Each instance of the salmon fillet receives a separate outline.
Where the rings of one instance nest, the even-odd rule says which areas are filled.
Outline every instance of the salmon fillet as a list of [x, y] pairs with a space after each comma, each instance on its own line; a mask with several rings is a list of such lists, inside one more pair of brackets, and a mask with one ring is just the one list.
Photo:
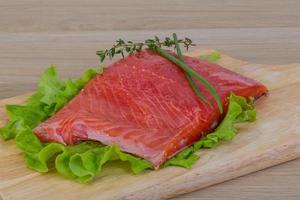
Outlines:
[[[166, 160], [212, 131], [224, 117], [219, 111], [213, 97], [202, 84], [196, 83], [204, 95], [212, 104], [211, 108], [198, 98], [186, 79], [183, 72], [180, 68], [163, 57], [148, 50], [130, 55], [116, 62], [104, 70], [104, 74], [97, 74], [73, 99], [54, 115], [34, 129], [35, 134], [44, 142], [58, 142], [67, 145], [87, 140], [95, 140], [105, 144], [118, 144], [122, 150], [139, 156], [151, 162], [156, 169]], [[184, 56], [185, 63], [202, 75], [213, 85], [220, 96], [223, 105], [226, 111], [229, 96], [231, 92], [241, 96], [258, 98], [267, 91], [266, 87], [258, 82], [216, 65], [190, 57]]]

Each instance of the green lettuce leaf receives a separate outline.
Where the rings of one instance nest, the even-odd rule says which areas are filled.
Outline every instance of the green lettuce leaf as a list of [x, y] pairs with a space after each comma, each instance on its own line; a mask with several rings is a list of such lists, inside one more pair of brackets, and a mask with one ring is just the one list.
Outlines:
[[221, 58], [221, 56], [220, 52], [216, 51], [214, 51], [208, 54], [201, 55], [200, 58], [201, 60], [205, 60], [209, 62], [214, 63], [218, 62]]
[[[4, 127], [0, 129], [1, 134], [5, 140], [15, 138], [16, 145], [24, 152], [25, 160], [28, 167], [43, 173], [47, 172], [54, 169], [64, 176], [78, 181], [82, 183], [85, 183], [91, 180], [101, 173], [103, 166], [108, 162], [117, 160], [128, 163], [132, 172], [136, 174], [152, 168], [152, 164], [145, 160], [127, 153], [122, 152], [117, 145], [104, 145], [98, 142], [89, 141], [74, 145], [65, 146], [58, 143], [42, 143], [32, 131], [37, 125], [51, 116], [75, 96], [87, 83], [91, 79], [98, 73], [102, 73], [103, 68], [97, 69], [90, 69], [86, 71], [83, 76], [76, 80], [68, 79], [64, 81], [58, 76], [55, 66], [50, 66], [42, 75], [39, 82], [37, 91], [26, 101], [24, 105], [7, 105], [6, 108], [9, 118], [8, 122]], [[234, 126], [236, 123], [255, 120], [256, 113], [251, 102], [247, 102], [245, 98], [237, 96], [232, 94], [229, 99], [229, 106], [228, 111], [224, 119], [216, 130], [200, 140], [190, 147], [182, 151], [165, 163], [164, 166], [178, 166], [188, 168], [197, 161], [198, 157], [195, 152], [202, 148], [211, 148], [218, 144], [221, 140], [229, 140], [233, 138], [237, 131]]]
[[224, 140], [227, 141], [233, 139], [237, 132], [237, 129], [235, 128], [235, 124], [243, 122], [250, 122], [255, 121], [256, 117], [256, 112], [253, 105], [253, 101], [247, 101], [244, 97], [238, 96], [231, 94], [229, 98], [229, 103], [228, 110], [224, 119], [215, 130], [215, 131], [209, 134], [198, 141], [191, 146], [177, 154], [177, 155], [167, 161], [163, 166], [168, 166], [172, 165], [175, 166], [179, 166], [189, 168], [197, 161], [198, 157], [196, 153], [199, 149], [206, 148], [212, 148]]

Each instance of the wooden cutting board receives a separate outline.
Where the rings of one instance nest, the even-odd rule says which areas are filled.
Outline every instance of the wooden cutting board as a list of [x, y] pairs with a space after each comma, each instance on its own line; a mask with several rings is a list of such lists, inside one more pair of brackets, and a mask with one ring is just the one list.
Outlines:
[[[66, 179], [54, 172], [43, 174], [27, 169], [23, 160], [22, 154], [15, 146], [13, 141], [4, 142], [0, 138], [0, 199], [46, 199], [68, 199], [72, 200], [81, 199], [89, 200], [96, 199], [114, 200], [119, 199], [164, 199], [199, 189], [259, 170], [300, 157], [300, 63], [294, 64], [272, 66], [248, 63], [244, 61], [237, 60], [223, 54], [219, 64], [240, 73], [258, 80], [267, 85], [270, 92], [268, 96], [262, 98], [257, 102], [258, 120], [253, 123], [243, 125], [239, 127], [239, 133], [233, 141], [226, 142], [213, 149], [199, 151], [201, 158], [190, 170], [176, 167], [170, 167], [156, 171], [151, 171], [135, 176], [128, 172], [125, 168], [107, 167], [97, 179], [90, 183], [85, 185]], [[4, 123], [6, 118], [3, 107], [8, 103], [22, 103], [27, 95], [0, 100], [0, 123]], [[193, 56], [197, 56], [210, 52], [210, 50], [188, 53]]]

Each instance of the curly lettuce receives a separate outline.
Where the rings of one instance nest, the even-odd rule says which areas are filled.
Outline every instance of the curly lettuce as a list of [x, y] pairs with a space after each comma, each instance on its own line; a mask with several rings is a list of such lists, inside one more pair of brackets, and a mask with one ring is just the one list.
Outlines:
[[[58, 75], [55, 67], [51, 66], [44, 72], [39, 81], [37, 91], [26, 101], [24, 105], [7, 105], [6, 109], [9, 119], [6, 125], [0, 129], [1, 134], [5, 140], [14, 139], [17, 146], [24, 152], [26, 164], [30, 168], [40, 172], [45, 173], [52, 169], [56, 169], [61, 174], [67, 177], [83, 183], [89, 182], [101, 173], [103, 165], [111, 161], [120, 161], [128, 163], [133, 173], [137, 174], [146, 170], [153, 168], [150, 162], [136, 156], [121, 151], [117, 145], [104, 145], [98, 142], [89, 141], [74, 145], [65, 146], [58, 143], [42, 143], [32, 131], [37, 125], [57, 112], [63, 106], [73, 98], [87, 83], [91, 79], [98, 73], [102, 73], [103, 68], [86, 70], [82, 77], [76, 80], [62, 80]], [[245, 98], [237, 96], [232, 94], [229, 99], [229, 105], [227, 114], [217, 129], [188, 148], [182, 151], [165, 163], [164, 166], [178, 166], [188, 168], [192, 166], [198, 159], [196, 152], [202, 148], [212, 148], [223, 140], [229, 140], [233, 138], [237, 131], [234, 125], [237, 123], [255, 120], [256, 113], [251, 102], [247, 102]]]
[[221, 59], [221, 55], [220, 52], [216, 51], [213, 51], [213, 52], [206, 54], [201, 55], [200, 58], [202, 60], [204, 60], [212, 63], [216, 63]]

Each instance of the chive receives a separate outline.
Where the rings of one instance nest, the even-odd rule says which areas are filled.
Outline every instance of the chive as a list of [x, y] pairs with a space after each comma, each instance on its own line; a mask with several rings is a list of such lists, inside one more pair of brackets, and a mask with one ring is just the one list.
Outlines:
[[192, 76], [199, 80], [210, 92], [213, 96], [217, 104], [220, 113], [223, 113], [223, 109], [222, 104], [220, 98], [218, 94], [212, 85], [203, 77], [194, 70], [188, 66], [183, 62], [171, 55], [166, 51], [156, 46], [155, 45], [154, 50], [161, 55], [166, 58], [170, 61], [177, 65], [191, 76]]
[[[184, 73], [190, 85], [196, 94], [202, 101], [211, 106], [211, 105], [208, 100], [207, 101], [206, 96], [205, 98], [197, 87], [196, 84], [192, 78], [192, 76], [186, 72], [184, 70]], [[181, 60], [184, 64], [184, 59], [179, 45], [178, 40], [176, 33], [173, 33], [173, 37], [175, 45], [175, 46], [179, 60]]]

